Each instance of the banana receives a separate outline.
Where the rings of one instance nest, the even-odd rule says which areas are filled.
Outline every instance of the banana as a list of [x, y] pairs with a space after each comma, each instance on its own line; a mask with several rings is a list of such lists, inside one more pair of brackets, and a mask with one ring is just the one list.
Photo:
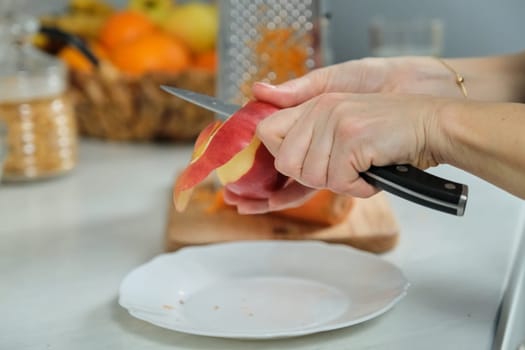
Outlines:
[[101, 28], [105, 21], [105, 17], [85, 15], [86, 14], [74, 14], [58, 17], [56, 23], [57, 27], [65, 31], [79, 36], [83, 38], [96, 38], [98, 35]]
[[105, 2], [98, 0], [70, 0], [68, 7], [68, 12], [76, 14], [79, 13], [93, 15], [100, 15], [105, 16], [111, 14], [114, 10], [112, 6]]
[[64, 14], [49, 16], [42, 16], [39, 22], [43, 25], [56, 27], [60, 29], [85, 39], [95, 39], [98, 35], [100, 29], [108, 17], [115, 11], [112, 6], [105, 2], [100, 0], [70, 0], [68, 4], [67, 10]]

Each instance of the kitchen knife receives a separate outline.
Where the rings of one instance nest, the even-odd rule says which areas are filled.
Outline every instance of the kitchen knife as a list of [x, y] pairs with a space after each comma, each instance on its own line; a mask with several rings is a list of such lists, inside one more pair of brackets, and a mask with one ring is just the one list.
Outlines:
[[[373, 167], [360, 174], [361, 177], [374, 186], [410, 201], [430, 208], [454, 215], [463, 216], [468, 198], [468, 186], [442, 178], [438, 177], [407, 164]], [[179, 88], [164, 85], [160, 87], [165, 91], [182, 99], [216, 113], [220, 119], [225, 120], [242, 107], [224, 102], [214, 97]]]

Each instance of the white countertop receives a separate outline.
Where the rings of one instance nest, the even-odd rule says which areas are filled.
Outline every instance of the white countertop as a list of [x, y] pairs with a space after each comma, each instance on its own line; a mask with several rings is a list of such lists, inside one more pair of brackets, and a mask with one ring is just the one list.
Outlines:
[[297, 338], [259, 342], [228, 340], [187, 335], [163, 329], [133, 318], [117, 304], [117, 291], [122, 278], [132, 269], [162, 252], [168, 202], [174, 175], [187, 163], [190, 150], [188, 146], [162, 145], [131, 145], [82, 141], [78, 168], [71, 175], [47, 181], [0, 187], [0, 349], [319, 349], [405, 349], [409, 348], [440, 349], [490, 349], [493, 341], [498, 309], [502, 298], [514, 248], [522, 231], [524, 202], [476, 178], [450, 167], [435, 168], [434, 173], [469, 184], [470, 196], [465, 216], [460, 218], [426, 209], [389, 195], [401, 228], [401, 238], [398, 246], [383, 257], [401, 268], [411, 283], [408, 295], [394, 308], [378, 318], [350, 328]]

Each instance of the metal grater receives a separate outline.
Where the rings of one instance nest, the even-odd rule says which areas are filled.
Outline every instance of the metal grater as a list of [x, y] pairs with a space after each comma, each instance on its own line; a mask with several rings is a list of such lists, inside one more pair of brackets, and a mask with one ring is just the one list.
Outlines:
[[250, 85], [256, 81], [263, 81], [275, 84], [301, 75], [310, 70], [330, 63], [331, 57], [328, 42], [328, 32], [330, 15], [325, 1], [307, 0], [220, 0], [219, 70], [217, 94], [222, 100], [243, 105], [251, 96]]

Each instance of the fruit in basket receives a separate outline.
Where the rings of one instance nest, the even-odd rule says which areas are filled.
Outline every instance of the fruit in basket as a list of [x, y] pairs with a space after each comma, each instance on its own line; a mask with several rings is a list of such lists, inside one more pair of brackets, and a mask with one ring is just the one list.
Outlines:
[[99, 33], [99, 40], [107, 49], [111, 50], [118, 46], [132, 41], [146, 34], [152, 33], [157, 29], [154, 23], [145, 15], [136, 11], [127, 10], [123, 10], [113, 14], [106, 20]]
[[110, 15], [114, 11], [113, 7], [109, 4], [103, 1], [97, 0], [70, 0], [68, 7], [68, 13], [81, 13], [95, 15], [103, 15], [101, 16]]
[[44, 16], [39, 19], [42, 26], [55, 27], [69, 33], [84, 39], [94, 39], [98, 37], [100, 30], [106, 21], [106, 17], [102, 16], [97, 16], [81, 13], [77, 13], [73, 14], [67, 14], [59, 16]]
[[[215, 45], [218, 27], [218, 18], [216, 6], [212, 4], [189, 2], [180, 5], [171, 0], [128, 0], [128, 7], [116, 11], [102, 0], [70, 0], [67, 12], [63, 15], [42, 17], [42, 24], [56, 28], [90, 42], [97, 42], [107, 53], [106, 58], [122, 72], [137, 75], [149, 72], [157, 72], [178, 73], [186, 68], [198, 69], [212, 74], [216, 72], [217, 56]], [[34, 41], [37, 46], [51, 53], [61, 52], [59, 56], [73, 68], [82, 71], [91, 71], [90, 65], [72, 48], [61, 50], [63, 45], [50, 45], [47, 37], [35, 37]]]
[[174, 203], [177, 210], [182, 211], [186, 208], [194, 187], [206, 179], [211, 172], [216, 170], [221, 183], [229, 190], [240, 196], [251, 198], [266, 198], [274, 191], [283, 187], [287, 177], [277, 172], [274, 166], [274, 158], [255, 135], [256, 126], [263, 119], [277, 111], [277, 107], [258, 101], [251, 101], [224, 122], [217, 121], [209, 125], [200, 134], [195, 143], [194, 150], [190, 163], [177, 179], [174, 190]]
[[[93, 63], [91, 63], [87, 57], [75, 47], [71, 46], [65, 46], [58, 52], [57, 56], [65, 62], [69, 68], [77, 71], [84, 72], [93, 72], [94, 68]], [[98, 43], [94, 42], [88, 42], [84, 45], [99, 59], [107, 58], [107, 52]]]
[[128, 5], [129, 9], [143, 13], [147, 16], [154, 22], [159, 24], [164, 22], [167, 16], [172, 9], [172, 0], [129, 0]]
[[192, 65], [193, 68], [200, 69], [208, 72], [215, 73], [218, 66], [218, 61], [217, 53], [216, 49], [208, 51], [195, 55]]
[[190, 63], [190, 55], [189, 51], [181, 41], [165, 33], [159, 31], [155, 31], [149, 34], [145, 34], [134, 40], [122, 44], [111, 50], [109, 55], [111, 62], [122, 71], [132, 75], [140, 75], [149, 72], [155, 72], [178, 73], [187, 68]]
[[103, 25], [108, 17], [114, 13], [113, 7], [104, 1], [94, 0], [71, 0], [68, 4], [67, 9], [64, 13], [56, 15], [45, 15], [39, 18], [40, 22], [43, 26], [55, 27], [64, 31], [78, 36], [84, 39], [94, 39], [98, 37], [100, 29]]
[[165, 30], [183, 40], [194, 53], [200, 53], [211, 50], [215, 47], [218, 29], [218, 13], [216, 5], [197, 2], [191, 2], [174, 6], [165, 19], [162, 26]]
[[92, 72], [94, 67], [92, 63], [78, 50], [75, 48], [70, 46], [66, 46], [59, 51], [58, 57], [66, 63], [69, 68], [82, 72]]

